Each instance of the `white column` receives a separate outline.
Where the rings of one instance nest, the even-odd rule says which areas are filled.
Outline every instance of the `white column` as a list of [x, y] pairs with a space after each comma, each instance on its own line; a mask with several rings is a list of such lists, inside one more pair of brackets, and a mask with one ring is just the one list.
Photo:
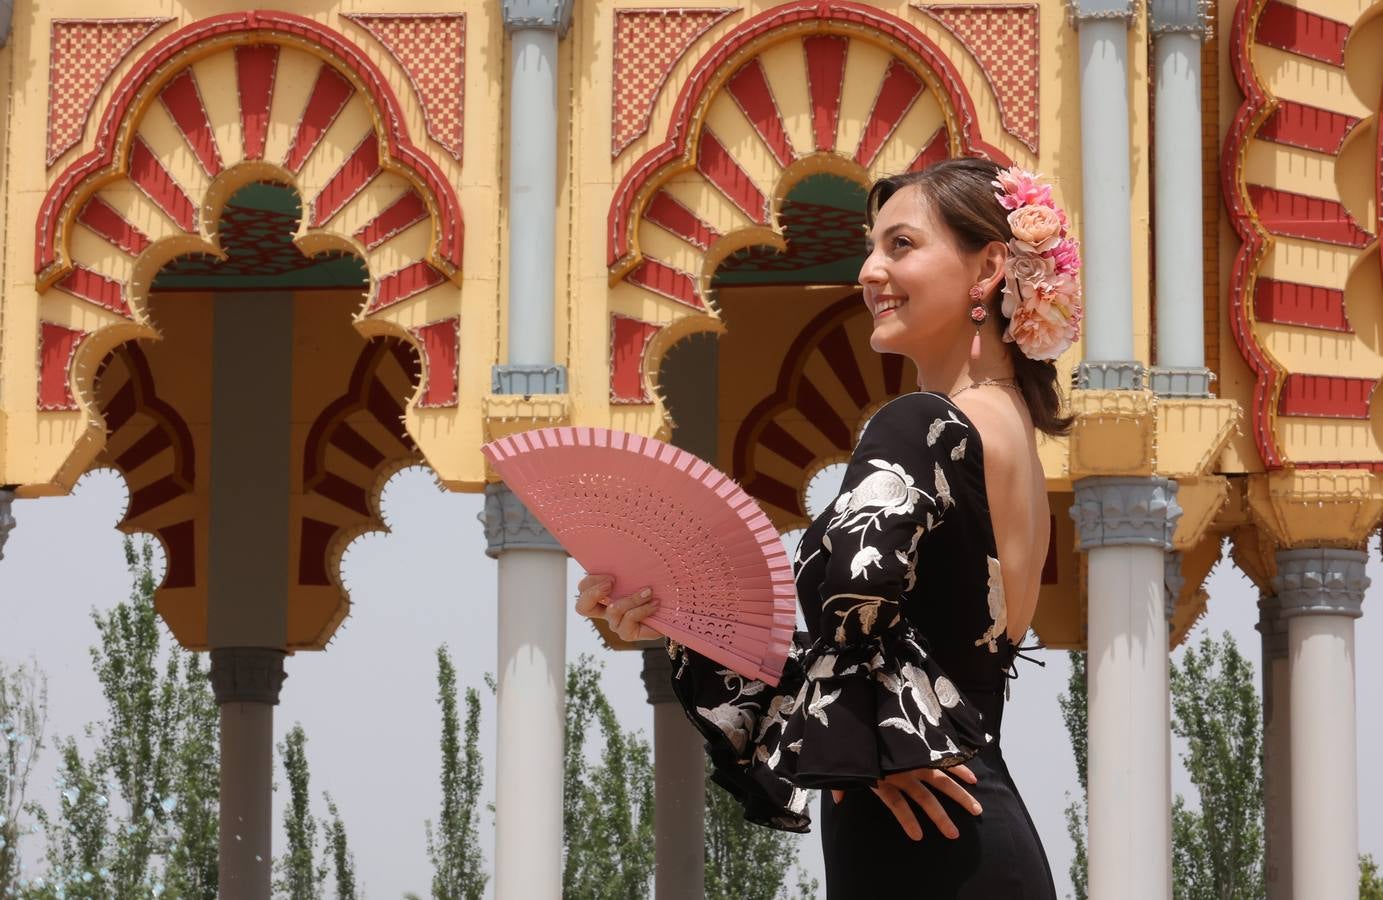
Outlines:
[[486, 553], [498, 560], [498, 650], [495, 884], [495, 900], [523, 900], [561, 897], [562, 873], [563, 780], [566, 590], [566, 554], [505, 485], [488, 485], [484, 518], [489, 546]]
[[272, 867], [273, 705], [277, 705], [284, 674], [284, 651], [260, 648], [239, 647], [212, 649], [210, 678], [220, 710], [220, 773], [218, 894], [222, 897], [250, 900], [270, 900]]
[[1292, 900], [1291, 781], [1290, 727], [1291, 715], [1287, 625], [1281, 614], [1281, 600], [1272, 594], [1263, 594], [1259, 601], [1260, 616], [1257, 628], [1261, 635], [1262, 657], [1263, 729], [1263, 793], [1265, 812], [1265, 883], [1268, 900]]
[[[1290, 726], [1293, 896], [1315, 900], [1355, 900], [1358, 889], [1358, 813], [1354, 673], [1354, 619], [1362, 615], [1362, 599], [1369, 580], [1365, 574], [1366, 553], [1361, 550], [1303, 548], [1277, 551], [1278, 574], [1274, 583], [1288, 627], [1288, 657], [1291, 705]], [[1323, 754], [1329, 758], [1328, 772], [1322, 777], [1320, 764]]]
[[643, 650], [644, 667], [643, 674], [649, 702], [654, 708], [655, 817], [655, 900], [700, 900], [704, 895], [705, 843], [704, 813], [705, 797], [705, 755], [702, 738], [688, 720], [671, 688], [671, 667], [666, 648], [659, 646]]
[[1180, 510], [1175, 501], [1176, 483], [1162, 478], [1085, 478], [1075, 483], [1076, 502], [1071, 511], [1079, 529], [1081, 549], [1088, 551], [1088, 708], [1089, 896], [1127, 900], [1166, 900], [1171, 897], [1171, 860], [1168, 637], [1164, 558]]

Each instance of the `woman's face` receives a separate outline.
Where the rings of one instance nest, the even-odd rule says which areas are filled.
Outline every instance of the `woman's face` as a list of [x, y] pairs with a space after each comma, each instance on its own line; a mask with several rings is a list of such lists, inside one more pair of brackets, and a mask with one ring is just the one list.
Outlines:
[[939, 220], [921, 189], [911, 185], [896, 192], [879, 211], [868, 239], [868, 254], [858, 277], [874, 325], [870, 345], [875, 351], [902, 354], [915, 360], [941, 353], [959, 343], [967, 343], [975, 328], [969, 317], [969, 289], [980, 280], [983, 254], [966, 253], [957, 247], [948, 228]]

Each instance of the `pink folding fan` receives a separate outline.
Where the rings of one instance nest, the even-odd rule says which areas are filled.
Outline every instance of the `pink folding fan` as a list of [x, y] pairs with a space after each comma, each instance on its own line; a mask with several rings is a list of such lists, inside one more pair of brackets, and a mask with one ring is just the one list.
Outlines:
[[610, 595], [619, 598], [648, 585], [661, 602], [658, 611], [643, 621], [650, 627], [745, 676], [776, 685], [782, 673], [796, 620], [796, 595], [791, 564], [775, 527], [754, 501], [733, 480], [693, 454], [660, 441], [614, 430], [579, 427], [555, 427], [525, 431], [487, 444], [481, 449], [496, 471], [536, 517], [588, 572], [608, 573], [616, 579]]

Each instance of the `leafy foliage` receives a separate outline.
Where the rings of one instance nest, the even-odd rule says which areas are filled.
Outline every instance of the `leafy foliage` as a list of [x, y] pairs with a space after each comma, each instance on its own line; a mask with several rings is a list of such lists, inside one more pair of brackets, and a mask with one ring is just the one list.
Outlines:
[[306, 735], [300, 724], [295, 724], [278, 748], [288, 781], [290, 797], [284, 820], [287, 846], [284, 855], [278, 860], [276, 890], [289, 896], [293, 900], [320, 900], [327, 873], [326, 868], [316, 864], [317, 824], [310, 811], [310, 773], [306, 755]]
[[47, 678], [35, 662], [10, 669], [0, 663], [0, 896], [14, 896], [18, 893], [20, 877], [20, 840], [24, 830], [22, 824], [27, 792], [35, 761], [44, 744], [47, 714]]
[[354, 855], [350, 852], [347, 834], [337, 806], [328, 793], [324, 795], [330, 817], [325, 826], [325, 843], [333, 868], [336, 900], [357, 900], [356, 876]]
[[1079, 783], [1082, 791], [1080, 799], [1071, 801], [1064, 811], [1067, 832], [1073, 844], [1073, 854], [1069, 869], [1075, 900], [1086, 900], [1088, 893], [1087, 828], [1088, 699], [1086, 657], [1082, 652], [1068, 652], [1070, 670], [1066, 691], [1058, 696], [1058, 702], [1073, 750]]
[[1363, 854], [1360, 858], [1360, 875], [1359, 896], [1360, 900], [1383, 900], [1383, 878], [1380, 874], [1379, 866], [1374, 860], [1371, 854]]
[[[743, 817], [743, 808], [731, 795], [708, 779], [705, 792], [705, 897], [709, 900], [774, 900], [789, 896], [788, 875], [798, 862], [798, 836], [749, 823]], [[819, 887], [816, 879], [809, 879], [797, 868], [796, 896], [804, 899], [816, 897]]]
[[464, 748], [461, 741], [457, 699], [456, 670], [444, 644], [438, 648], [438, 700], [442, 713], [442, 740], [441, 807], [436, 836], [429, 821], [426, 826], [428, 854], [434, 869], [432, 892], [435, 900], [477, 900], [482, 897], [488, 880], [480, 848], [477, 826], [479, 798], [482, 786], [482, 759], [478, 744], [480, 711], [479, 693], [471, 687], [466, 690], [466, 711]]

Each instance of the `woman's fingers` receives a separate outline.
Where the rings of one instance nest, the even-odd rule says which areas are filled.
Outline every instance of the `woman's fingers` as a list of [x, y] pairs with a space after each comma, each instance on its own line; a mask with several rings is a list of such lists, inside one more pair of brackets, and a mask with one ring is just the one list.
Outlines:
[[844, 798], [844, 790], [832, 789], [831, 791], [832, 799], [835, 804], [839, 804]]
[[882, 782], [871, 788], [893, 814], [909, 838], [915, 841], [923, 839], [923, 832], [917, 819], [902, 793], [892, 785], [887, 782]]
[[978, 782], [977, 776], [973, 772], [968, 766], [962, 764], [953, 766], [944, 771], [948, 773], [958, 774], [963, 780], [972, 785]]
[[598, 575], [588, 575], [579, 582], [576, 610], [579, 614], [589, 617], [599, 616], [603, 605], [608, 599], [608, 592], [613, 583], [613, 579], [608, 576]]
[[970, 793], [948, 775], [949, 770], [923, 770], [917, 773], [923, 783], [948, 796], [973, 815], [979, 815], [982, 811], [981, 806]]
[[631, 641], [652, 639], [660, 636], [656, 631], [642, 624], [642, 620], [655, 612], [658, 607], [658, 599], [652, 596], [650, 589], [644, 589], [636, 594], [611, 603], [605, 608], [605, 617], [610, 626], [622, 640]]
[[900, 786], [907, 795], [912, 798], [943, 834], [950, 839], [955, 839], [959, 837], [959, 831], [941, 805], [934, 794], [925, 785], [913, 778], [904, 778]]

